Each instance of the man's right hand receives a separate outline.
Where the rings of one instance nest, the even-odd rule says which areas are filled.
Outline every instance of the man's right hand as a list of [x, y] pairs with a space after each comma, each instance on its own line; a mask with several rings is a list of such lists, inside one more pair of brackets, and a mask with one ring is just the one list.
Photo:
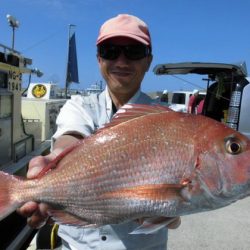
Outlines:
[[[27, 223], [30, 227], [35, 228], [39, 228], [43, 226], [47, 221], [48, 217], [48, 205], [47, 205], [43, 203], [38, 203], [30, 201], [26, 203], [16, 211], [21, 215], [25, 217], [27, 217]], [[35, 178], [49, 162], [50, 162], [57, 157], [56, 156], [61, 152], [57, 152], [60, 150], [56, 150], [51, 153], [45, 156], [39, 156], [35, 157], [30, 161], [28, 169], [27, 176], [28, 179]]]
[[[83, 139], [82, 135], [73, 134], [75, 135], [63, 135], [58, 138], [57, 139], [54, 144], [54, 150], [49, 154], [45, 156], [39, 156], [35, 157], [30, 161], [27, 174], [27, 178], [30, 179], [35, 178], [42, 170], [45, 167], [52, 161], [67, 147], [75, 143], [81, 139]], [[49, 217], [48, 212], [49, 206], [43, 203], [38, 203], [30, 201], [26, 203], [16, 211], [21, 215], [25, 217], [28, 217], [27, 222], [30, 227], [35, 228], [39, 228], [43, 226], [47, 221]]]

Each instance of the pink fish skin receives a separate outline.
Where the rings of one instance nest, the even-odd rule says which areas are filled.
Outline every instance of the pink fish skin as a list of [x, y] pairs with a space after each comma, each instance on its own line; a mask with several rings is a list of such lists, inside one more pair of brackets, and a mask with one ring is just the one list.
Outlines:
[[241, 134], [216, 121], [203, 116], [173, 112], [162, 106], [132, 105], [125, 105], [117, 114], [109, 125], [99, 131], [63, 153], [43, 172], [39, 178], [28, 180], [22, 179], [0, 172], [0, 220], [27, 201], [45, 202], [51, 206], [50, 214], [57, 222], [75, 225], [95, 224], [99, 225], [119, 223], [127, 220], [148, 217], [171, 217], [211, 210], [226, 206], [238, 200], [250, 195], [250, 142], [248, 138]]

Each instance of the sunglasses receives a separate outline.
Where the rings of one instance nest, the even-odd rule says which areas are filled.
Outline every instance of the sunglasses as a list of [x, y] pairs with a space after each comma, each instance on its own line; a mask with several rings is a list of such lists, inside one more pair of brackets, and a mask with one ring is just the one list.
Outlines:
[[122, 51], [123, 53], [127, 59], [132, 60], [138, 60], [142, 59], [151, 54], [151, 52], [150, 47], [147, 46], [142, 44], [130, 45], [120, 45], [106, 44], [102, 44], [98, 46], [98, 55], [102, 58], [108, 60], [116, 60], [121, 55]]

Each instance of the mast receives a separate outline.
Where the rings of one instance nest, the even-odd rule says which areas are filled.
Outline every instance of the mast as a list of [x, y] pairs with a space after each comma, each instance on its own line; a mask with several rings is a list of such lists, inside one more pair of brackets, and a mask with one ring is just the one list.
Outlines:
[[68, 48], [67, 67], [66, 72], [65, 91], [65, 98], [67, 98], [67, 94], [69, 86], [72, 82], [77, 83], [79, 83], [78, 72], [77, 53], [76, 48], [75, 29], [75, 25], [71, 24], [69, 25], [68, 40]]

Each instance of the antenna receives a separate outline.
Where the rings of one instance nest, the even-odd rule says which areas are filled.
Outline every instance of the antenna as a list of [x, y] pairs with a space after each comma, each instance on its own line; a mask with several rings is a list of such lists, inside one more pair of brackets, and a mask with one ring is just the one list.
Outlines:
[[15, 36], [15, 29], [19, 27], [19, 22], [20, 21], [16, 20], [16, 18], [8, 14], [7, 13], [6, 17], [10, 26], [12, 27], [12, 48], [14, 51]]

